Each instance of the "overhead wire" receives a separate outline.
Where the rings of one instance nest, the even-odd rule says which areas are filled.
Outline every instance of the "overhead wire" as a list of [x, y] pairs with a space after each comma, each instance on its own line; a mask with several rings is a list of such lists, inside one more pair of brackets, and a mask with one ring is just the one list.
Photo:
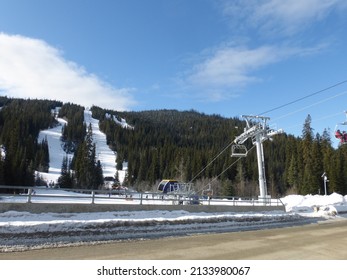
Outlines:
[[[312, 120], [312, 123], [315, 123], [320, 121], [325, 120], [341, 115], [342, 112], [337, 112], [339, 113], [336, 113], [324, 116], [318, 119]], [[289, 129], [295, 128], [303, 125], [301, 124], [297, 124], [287, 127]]]
[[285, 118], [289, 116], [305, 110], [307, 109], [323, 103], [341, 96], [347, 94], [347, 91], [343, 91], [343, 92], [319, 101], [309, 105], [301, 108], [295, 111], [293, 111], [287, 114], [281, 116], [273, 120], [272, 122], [277, 121], [281, 119]]
[[198, 174], [191, 179], [189, 183], [191, 183], [202, 173], [217, 159], [220, 155], [224, 153], [224, 151], [225, 151], [235, 142], [233, 141], [231, 142], [216, 156], [201, 170]]
[[[207, 186], [215, 181], [220, 177], [227, 171], [242, 159], [242, 157], [239, 157], [238, 159], [233, 162], [218, 175], [214, 178], [206, 185], [203, 188], [203, 189], [198, 190], [198, 192], [203, 191]], [[255, 147], [256, 146], [252, 146], [248, 151], [248, 152], [252, 151]]]
[[263, 115], [274, 111], [285, 107], [296, 103], [308, 98], [319, 94], [333, 88], [341, 85], [345, 83], [347, 83], [347, 80], [346, 80], [339, 82], [331, 86], [327, 87], [323, 89], [312, 93], [305, 96], [284, 104], [271, 109], [261, 113], [258, 115]]

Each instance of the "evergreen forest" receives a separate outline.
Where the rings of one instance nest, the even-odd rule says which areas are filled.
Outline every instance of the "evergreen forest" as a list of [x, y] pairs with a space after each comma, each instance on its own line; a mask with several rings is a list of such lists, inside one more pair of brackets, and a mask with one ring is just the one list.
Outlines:
[[[256, 153], [251, 142], [245, 142], [250, 151], [246, 158], [232, 158], [230, 144], [242, 132], [246, 124], [238, 118], [227, 118], [217, 115], [208, 115], [194, 111], [158, 110], [135, 112], [123, 112], [108, 110], [94, 106], [91, 109], [93, 118], [100, 120], [100, 129], [106, 134], [108, 147], [117, 152], [116, 166], [118, 170], [122, 170], [124, 161], [128, 163], [128, 170], [124, 185], [140, 191], [154, 191], [161, 179], [173, 179], [194, 183], [195, 188], [200, 191], [211, 187], [215, 195], [256, 197], [258, 193], [258, 171]], [[61, 187], [98, 189], [102, 187], [103, 182], [102, 167], [95, 155], [95, 145], [92, 138], [92, 128], [85, 123], [83, 117], [84, 108], [79, 105], [48, 100], [29, 100], [0, 97], [0, 185], [27, 186], [42, 184], [35, 176], [35, 171], [47, 172], [49, 165], [49, 155], [47, 139], [38, 142], [39, 131], [56, 125], [56, 107], [60, 107], [59, 117], [67, 120], [67, 124], [62, 129], [62, 146], [67, 154], [73, 154], [72, 158], [65, 157], [62, 163], [61, 175], [58, 182]], [[347, 195], [347, 144], [334, 149], [328, 129], [316, 134], [311, 126], [311, 118], [308, 114], [302, 125], [302, 135], [298, 137], [284, 133], [273, 137], [273, 141], [264, 141], [264, 148], [268, 193], [275, 197], [290, 194], [325, 194], [322, 175], [325, 171], [329, 178], [328, 193], [336, 192]], [[130, 126], [120, 126], [123, 118]]]
[[[244, 122], [237, 118], [225, 118], [218, 115], [206, 115], [192, 110], [181, 112], [174, 110], [162, 110], [135, 112], [116, 112], [92, 106], [93, 117], [100, 120], [100, 129], [106, 134], [108, 145], [117, 152], [117, 166], [121, 169], [123, 161], [128, 162], [128, 171], [127, 184], [141, 190], [146, 190], [151, 187], [153, 191], [162, 178], [180, 180], [186, 182], [193, 182], [197, 190], [201, 191], [211, 187], [216, 195], [239, 196], [254, 197], [258, 195], [258, 171], [256, 153], [252, 148], [252, 143], [247, 143], [250, 152], [246, 158], [236, 159], [231, 157], [230, 143], [243, 132]], [[299, 194], [324, 194], [324, 184], [321, 176], [325, 171], [329, 176], [328, 192], [347, 193], [347, 145], [334, 149], [329, 131], [325, 130], [321, 133], [314, 134], [314, 130], [311, 126], [311, 118], [309, 114], [303, 122], [302, 137], [296, 137], [292, 135], [282, 134], [274, 136], [272, 141], [264, 141], [264, 148], [268, 192], [274, 197], [292, 193]], [[115, 118], [120, 122], [124, 118], [134, 129], [124, 128], [118, 124]]]

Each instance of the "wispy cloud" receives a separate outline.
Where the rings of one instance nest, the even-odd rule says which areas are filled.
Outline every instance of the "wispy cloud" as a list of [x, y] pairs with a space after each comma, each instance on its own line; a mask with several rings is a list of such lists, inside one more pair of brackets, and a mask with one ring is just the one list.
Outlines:
[[193, 84], [199, 86], [204, 86], [208, 85], [213, 86], [225, 86], [229, 87], [238, 86], [242, 86], [248, 83], [253, 82], [258, 80], [258, 78], [251, 75], [251, 72], [263, 66], [276, 61], [279, 59], [279, 55], [275, 52], [273, 47], [267, 46], [256, 49], [250, 49], [243, 47], [224, 47], [217, 50], [209, 57], [200, 63], [195, 65], [190, 76], [188, 77], [188, 81]]
[[106, 108], [121, 110], [127, 110], [135, 103], [131, 94], [135, 90], [131, 88], [116, 88], [109, 84], [103, 81], [95, 75], [89, 73], [82, 67], [64, 58], [61, 51], [51, 46], [44, 41], [16, 35], [9, 35], [4, 33], [0, 33], [0, 89], [2, 93], [11, 97], [48, 99], [59, 100], [65, 102], [72, 102], [86, 106], [97, 105]]
[[200, 95], [205, 94], [208, 99], [212, 101], [221, 101], [237, 95], [230, 94], [230, 90], [241, 88], [253, 83], [263, 81], [257, 74], [257, 71], [272, 64], [281, 62], [294, 56], [305, 56], [314, 54], [327, 47], [323, 44], [313, 48], [306, 48], [283, 46], [273, 46], [275, 45], [262, 46], [252, 49], [245, 46], [240, 47], [230, 46], [225, 46], [217, 49], [206, 57], [203, 55], [201, 61], [195, 65], [187, 76], [185, 82], [192, 87], [198, 88], [203, 91]]
[[265, 0], [261, 1], [257, 0], [242, 1], [238, 1], [225, 1], [223, 7], [223, 11], [232, 25], [242, 30], [245, 28], [253, 27], [260, 33], [281, 35], [284, 36], [292, 35], [303, 31], [312, 24], [321, 21], [335, 11], [344, 11], [347, 7], [345, 0], [299, 0]]

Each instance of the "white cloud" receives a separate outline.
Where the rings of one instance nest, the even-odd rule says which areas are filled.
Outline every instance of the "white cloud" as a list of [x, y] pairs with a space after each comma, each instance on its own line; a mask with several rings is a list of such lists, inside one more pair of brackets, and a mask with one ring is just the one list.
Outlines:
[[126, 110], [135, 103], [130, 93], [135, 89], [127, 88], [122, 88], [118, 89], [100, 79], [95, 75], [86, 72], [86, 70], [74, 63], [64, 59], [60, 51], [41, 40], [34, 39], [16, 35], [9, 35], [4, 33], [0, 33], [0, 89], [3, 94], [12, 97], [26, 98], [51, 99], [66, 102], [71, 102], [85, 106], [97, 105], [104, 108], [119, 110]]
[[192, 73], [188, 79], [192, 84], [204, 86], [208, 85], [213, 86], [228, 86], [226, 87], [241, 86], [256, 81], [256, 77], [250, 75], [251, 72], [263, 66], [278, 60], [276, 53], [273, 49], [273, 47], [264, 46], [257, 49], [226, 47], [219, 49], [210, 57], [195, 66]]
[[212, 51], [208, 52], [206, 51], [201, 54], [200, 61], [193, 66], [191, 71], [187, 72], [184, 81], [185, 86], [191, 89], [195, 89], [197, 98], [201, 101], [218, 102], [239, 96], [240, 89], [257, 82], [261, 82], [262, 78], [259, 74], [259, 70], [271, 66], [272, 64], [284, 62], [286, 60], [295, 57], [302, 57], [316, 54], [327, 48], [327, 44], [322, 44], [315, 47], [309, 48], [305, 48], [286, 46], [267, 45], [254, 48], [229, 46], [223, 46]]
[[192, 85], [204, 87], [208, 86], [213, 87], [240, 87], [260, 80], [261, 79], [253, 74], [253, 73], [262, 68], [289, 58], [293, 56], [300, 56], [309, 55], [319, 51], [326, 46], [325, 45], [321, 45], [315, 48], [303, 48], [283, 46], [267, 46], [262, 46], [252, 49], [245, 47], [222, 47], [218, 49], [208, 57], [203, 59], [201, 62], [194, 66], [186, 81]]

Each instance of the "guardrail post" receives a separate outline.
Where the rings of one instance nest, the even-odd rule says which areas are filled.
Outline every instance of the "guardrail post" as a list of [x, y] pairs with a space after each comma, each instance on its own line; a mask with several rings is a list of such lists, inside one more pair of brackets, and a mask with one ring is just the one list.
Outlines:
[[92, 200], [91, 204], [94, 204], [95, 202], [95, 191], [92, 191]]
[[28, 190], [28, 194], [27, 203], [31, 203], [32, 189], [33, 188], [29, 188]]
[[140, 205], [142, 205], [143, 195], [142, 191], [140, 194]]

